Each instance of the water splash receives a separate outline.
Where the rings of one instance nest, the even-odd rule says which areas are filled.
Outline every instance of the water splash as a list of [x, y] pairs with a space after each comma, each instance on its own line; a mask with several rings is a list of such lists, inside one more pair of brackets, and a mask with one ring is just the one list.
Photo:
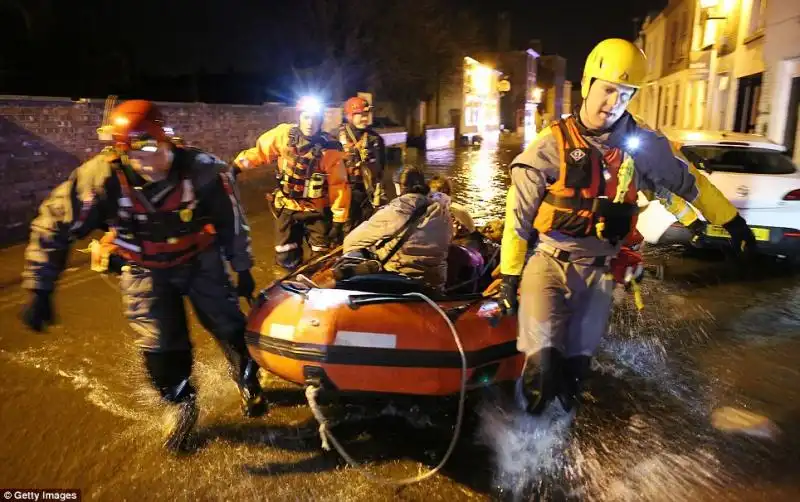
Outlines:
[[539, 486], [547, 480], [555, 476], [565, 468], [565, 450], [568, 445], [568, 429], [573, 417], [564, 411], [557, 402], [546, 409], [540, 417], [533, 417], [521, 411], [507, 406], [486, 405], [478, 412], [481, 419], [477, 441], [489, 447], [492, 452], [496, 474], [496, 484], [501, 492], [508, 493], [515, 499], [519, 499], [533, 486]]

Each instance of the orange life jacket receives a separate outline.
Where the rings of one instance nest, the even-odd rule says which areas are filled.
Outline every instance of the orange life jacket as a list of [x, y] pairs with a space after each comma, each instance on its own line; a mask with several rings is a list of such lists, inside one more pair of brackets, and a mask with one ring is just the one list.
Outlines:
[[328, 196], [328, 183], [326, 183], [326, 176], [321, 166], [321, 157], [322, 149], [329, 148], [342, 148], [337, 143], [330, 141], [324, 134], [319, 143], [311, 143], [301, 140], [301, 134], [298, 128], [293, 128], [289, 134], [289, 142], [286, 154], [281, 156], [278, 162], [278, 179], [282, 193], [290, 199], [320, 199]]
[[[126, 260], [147, 268], [169, 268], [186, 262], [210, 246], [215, 241], [216, 231], [209, 214], [196, 215], [197, 201], [193, 185], [188, 175], [182, 175], [180, 182], [159, 202], [153, 203], [137, 190], [132, 189], [130, 182], [121, 168], [116, 168], [115, 172], [120, 185], [120, 196], [118, 202], [118, 217], [114, 229], [114, 252]], [[226, 177], [220, 174], [224, 186], [230, 197], [233, 192]]]
[[594, 236], [615, 243], [626, 238], [635, 227], [638, 215], [637, 192], [632, 158], [618, 148], [610, 149], [605, 155], [587, 143], [579, 132], [575, 118], [571, 116], [551, 125], [552, 132], [558, 144], [560, 162], [559, 177], [547, 190], [534, 221], [534, 227], [541, 233], [553, 231], [576, 237]]

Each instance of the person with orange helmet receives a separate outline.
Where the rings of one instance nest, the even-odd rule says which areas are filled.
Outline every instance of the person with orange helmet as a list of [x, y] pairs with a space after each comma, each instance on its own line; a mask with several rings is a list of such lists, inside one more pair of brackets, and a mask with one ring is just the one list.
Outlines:
[[386, 163], [385, 145], [382, 137], [369, 126], [371, 118], [372, 107], [366, 99], [356, 96], [348, 99], [344, 104], [344, 114], [347, 120], [339, 129], [339, 140], [344, 148], [349, 180], [352, 192], [352, 199], [350, 209], [349, 228], [344, 229], [346, 233], [368, 219], [376, 208], [385, 203], [385, 193], [382, 186], [383, 173]]
[[[164, 443], [170, 451], [180, 451], [198, 416], [195, 388], [191, 380], [192, 351], [183, 299], [187, 295], [202, 325], [215, 337], [229, 363], [242, 398], [243, 414], [254, 417], [265, 413], [267, 404], [257, 376], [258, 366], [248, 353], [244, 337], [246, 320], [236, 297], [252, 297], [255, 286], [250, 270], [253, 265], [248, 227], [231, 168], [219, 159], [198, 149], [175, 146], [159, 107], [146, 100], [125, 101], [110, 112], [108, 123], [98, 132], [111, 143], [108, 148], [79, 167], [41, 203], [39, 214], [32, 222], [23, 275], [23, 286], [33, 295], [21, 318], [33, 330], [41, 331], [53, 321], [52, 296], [57, 280], [65, 265], [71, 242], [101, 228], [111, 230], [102, 241], [125, 261], [120, 282], [126, 316], [135, 333], [151, 383], [170, 406], [172, 423]], [[238, 275], [236, 287], [232, 285], [225, 267], [225, 260]]]
[[323, 109], [321, 103], [313, 97], [303, 97], [297, 103], [298, 123], [284, 123], [262, 134], [257, 140], [255, 147], [242, 151], [234, 161], [236, 168], [241, 170], [250, 169], [277, 161], [276, 176], [280, 187], [267, 196], [275, 217], [276, 233], [275, 253], [277, 265], [292, 271], [303, 262], [303, 240], [307, 239], [313, 256], [318, 256], [329, 250], [332, 244], [342, 240], [344, 224], [348, 221], [351, 194], [341, 145], [322, 130]]
[[506, 314], [518, 313], [519, 330], [517, 348], [527, 359], [517, 387], [520, 404], [530, 413], [539, 414], [557, 399], [569, 411], [579, 404], [584, 382], [590, 373], [590, 362], [606, 332], [612, 306], [612, 293], [616, 282], [636, 290], [642, 275], [641, 257], [637, 249], [642, 239], [635, 231], [638, 214], [638, 190], [674, 194], [693, 204], [710, 222], [724, 226], [740, 250], [755, 248], [754, 235], [736, 209], [708, 179], [697, 171], [663, 135], [642, 125], [626, 110], [629, 102], [644, 83], [647, 63], [644, 53], [630, 41], [615, 38], [602, 41], [592, 50], [586, 61], [581, 86], [582, 102], [574, 113], [547, 126], [510, 164], [511, 186], [507, 194], [506, 215], [501, 252], [500, 304]]

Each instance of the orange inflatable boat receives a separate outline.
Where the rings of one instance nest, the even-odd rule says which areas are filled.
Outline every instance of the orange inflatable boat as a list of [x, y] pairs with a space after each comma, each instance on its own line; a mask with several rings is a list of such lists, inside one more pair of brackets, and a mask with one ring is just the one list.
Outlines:
[[[517, 323], [515, 317], [492, 317], [498, 304], [475, 287], [470, 291], [433, 296], [422, 283], [397, 274], [372, 271], [366, 259], [345, 257], [332, 253], [273, 283], [262, 291], [252, 307], [247, 330], [247, 343], [250, 352], [262, 368], [281, 378], [299, 385], [317, 387], [322, 394], [334, 393], [338, 397], [443, 397], [460, 394], [465, 374], [467, 390], [512, 381], [520, 375], [524, 359], [516, 348]], [[472, 275], [475, 285], [492, 279], [488, 264]], [[331, 272], [348, 263], [361, 271], [352, 275]], [[451, 257], [466, 252], [464, 248], [455, 247]]]

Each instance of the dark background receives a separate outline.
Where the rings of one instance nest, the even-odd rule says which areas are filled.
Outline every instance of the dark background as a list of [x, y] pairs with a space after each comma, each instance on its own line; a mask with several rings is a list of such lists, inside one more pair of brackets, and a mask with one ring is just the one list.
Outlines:
[[[367, 9], [361, 0], [299, 0], [279, 2], [251, 0], [139, 0], [135, 2], [110, 2], [106, 0], [57, 1], [53, 0], [0, 0], [0, 94], [103, 97], [109, 94], [165, 100], [237, 103], [290, 102], [297, 93], [298, 79], [293, 70], [318, 66], [331, 54], [346, 74], [345, 94], [391, 79], [393, 64], [398, 67], [398, 80], [404, 83], [401, 66], [394, 60], [414, 58], [397, 52], [417, 42], [424, 54], [426, 33], [447, 32], [452, 47], [431, 50], [433, 59], [455, 51], [494, 50], [497, 46], [497, 18], [501, 10], [508, 12], [511, 20], [511, 48], [528, 48], [530, 40], [540, 39], [545, 54], [558, 54], [567, 58], [567, 78], [577, 82], [584, 59], [593, 45], [605, 37], [634, 38], [637, 24], [633, 20], [663, 7], [666, 0], [616, 0], [612, 2], [507, 0], [503, 2], [484, 0], [371, 0], [380, 9], [354, 29], [354, 19]], [[424, 100], [427, 86], [406, 84], [415, 96]], [[372, 36], [386, 30], [393, 34], [374, 41]], [[415, 25], [431, 23], [429, 31], [417, 31]], [[361, 47], [343, 48], [347, 39]]]

